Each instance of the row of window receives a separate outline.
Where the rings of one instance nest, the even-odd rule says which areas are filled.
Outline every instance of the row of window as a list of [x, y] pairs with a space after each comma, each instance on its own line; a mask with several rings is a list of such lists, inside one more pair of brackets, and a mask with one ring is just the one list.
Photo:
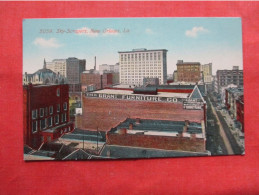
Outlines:
[[[143, 78], [133, 78], [129, 79], [131, 78], [127, 79], [128, 78], [124, 79], [121, 79], [121, 82], [132, 81], [143, 81]], [[146, 78], [156, 78], [158, 77], [154, 77], [151, 76], [149, 77]], [[161, 78], [159, 78], [159, 81], [161, 81]]]
[[151, 61], [152, 59], [156, 60], [156, 59], [160, 60], [161, 58], [161, 53], [159, 52], [155, 52], [153, 53], [144, 53], [140, 54], [142, 53], [136, 54], [121, 54], [121, 61], [132, 60], [142, 60], [140, 59], [145, 60], [145, 59], [148, 60], [150, 59]]
[[136, 73], [134, 74], [142, 73], [146, 73], [144, 72], [150, 73], [148, 72], [154, 73], [152, 72], [157, 73], [161, 72], [160, 73], [163, 71], [159, 70], [143, 70], [141, 71], [122, 71], [121, 74], [131, 74], [129, 73], [133, 74]]
[[162, 63], [162, 61], [155, 61], [157, 60], [148, 61], [142, 60], [144, 61], [130, 61], [124, 60], [126, 61], [121, 61], [120, 64], [121, 66], [126, 65], [130, 65], [135, 66], [133, 65], [137, 66], [140, 65], [138, 66], [149, 65], [156, 65], [154, 66], [161, 65]]
[[[39, 116], [42, 117], [50, 115], [54, 114], [53, 113], [53, 106], [48, 106], [50, 107], [40, 108], [39, 111]], [[37, 119], [38, 117], [38, 109], [34, 109], [33, 111], [32, 109], [32, 119]], [[66, 111], [67, 109], [67, 102], [64, 102], [63, 105], [63, 110]], [[57, 104], [56, 107], [56, 111], [57, 113], [60, 112], [60, 104]]]
[[37, 132], [38, 128], [38, 124], [39, 122], [39, 126], [40, 130], [44, 130], [45, 129], [53, 126], [53, 122], [54, 122], [55, 125], [58, 125], [59, 124], [67, 121], [67, 115], [66, 113], [62, 113], [60, 118], [59, 114], [54, 116], [54, 121], [53, 121], [53, 117], [52, 116], [44, 119], [38, 120], [34, 120], [32, 123], [32, 133]]
[[130, 75], [126, 74], [122, 74], [120, 78], [125, 78], [129, 77], [127, 78], [141, 77], [146, 77], [151, 75], [154, 76], [161, 77], [161, 75], [163, 74], [159, 73], [154, 74], [156, 73], [150, 73], [148, 74], [132, 74]]

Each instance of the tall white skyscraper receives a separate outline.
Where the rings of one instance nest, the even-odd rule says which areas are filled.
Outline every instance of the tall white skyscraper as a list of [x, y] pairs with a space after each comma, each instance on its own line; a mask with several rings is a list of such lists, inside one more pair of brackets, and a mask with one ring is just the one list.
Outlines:
[[137, 85], [143, 85], [143, 79], [146, 78], [158, 78], [160, 84], [164, 84], [166, 83], [167, 75], [167, 50], [165, 49], [157, 49], [153, 50], [141, 49], [134, 49], [131, 51], [119, 51], [120, 77], [120, 83], [122, 84]]

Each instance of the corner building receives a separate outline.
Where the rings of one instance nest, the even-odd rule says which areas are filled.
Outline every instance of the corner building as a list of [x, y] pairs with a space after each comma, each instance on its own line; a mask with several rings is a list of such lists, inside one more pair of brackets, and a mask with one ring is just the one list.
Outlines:
[[177, 81], [180, 82], [195, 82], [195, 83], [200, 81], [201, 79], [201, 67], [200, 62], [185, 62], [182, 60], [178, 60], [177, 64]]
[[131, 51], [119, 51], [120, 77], [120, 83], [123, 84], [135, 85], [140, 86], [138, 85], [143, 85], [143, 78], [158, 78], [160, 84], [165, 84], [167, 79], [167, 50], [165, 49], [150, 50], [144, 49], [134, 49]]

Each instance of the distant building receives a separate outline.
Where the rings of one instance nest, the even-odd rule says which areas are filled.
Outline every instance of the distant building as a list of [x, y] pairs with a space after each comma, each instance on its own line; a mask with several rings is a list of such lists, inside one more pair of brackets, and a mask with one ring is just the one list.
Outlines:
[[149, 85], [158, 86], [159, 84], [159, 79], [157, 78], [143, 78], [143, 84], [144, 86]]
[[44, 61], [43, 68], [39, 70], [32, 74], [28, 74], [26, 71], [25, 74], [23, 76], [23, 84], [26, 85], [30, 83], [33, 84], [43, 84], [47, 85], [52, 84], [62, 84], [67, 83], [67, 81], [65, 77], [58, 73], [56, 73], [51, 70], [46, 68], [46, 62], [44, 58]]
[[97, 71], [93, 69], [92, 70], [88, 70], [84, 71], [81, 75], [81, 79], [82, 91], [91, 91], [98, 90], [102, 88], [102, 81], [101, 76], [98, 71]]
[[203, 78], [204, 83], [207, 84], [211, 84], [212, 82], [212, 63], [208, 63], [208, 64], [201, 65], [201, 70]]
[[206, 142], [205, 125], [203, 120], [199, 123], [189, 122], [188, 120], [182, 121], [159, 120], [141, 119], [138, 118], [136, 119], [127, 118], [127, 119], [114, 128], [111, 129], [107, 134], [106, 140], [108, 145], [113, 145], [126, 146], [159, 149], [172, 150], [181, 151], [202, 152], [206, 153]]
[[143, 78], [157, 78], [159, 79], [159, 83], [164, 84], [166, 83], [167, 77], [167, 50], [165, 49], [150, 50], [144, 49], [134, 49], [131, 51], [119, 51], [120, 76], [120, 83], [122, 84], [137, 85], [143, 85]]
[[74, 125], [70, 120], [69, 113], [69, 104], [68, 85], [34, 85], [31, 84], [23, 86], [23, 112], [24, 122], [23, 126], [24, 132], [24, 144], [36, 149], [43, 143], [52, 141], [58, 138], [65, 133], [73, 131]]
[[173, 78], [174, 82], [178, 82], [178, 77], [177, 70], [175, 70], [173, 74]]
[[178, 82], [195, 82], [195, 83], [200, 81], [201, 79], [201, 67], [200, 62], [185, 62], [182, 60], [178, 60], [176, 66], [177, 64], [177, 78]]
[[47, 68], [50, 69], [56, 73], [58, 73], [65, 77], [66, 78], [69, 85], [70, 91], [71, 92], [77, 92], [81, 90], [81, 84], [80, 75], [85, 69], [86, 64], [86, 60], [83, 59], [83, 60], [75, 58], [76, 57], [71, 57], [67, 59], [55, 59], [51, 61], [53, 62], [47, 62], [46, 65]]
[[99, 70], [100, 74], [107, 73], [119, 73], [119, 63], [114, 64], [116, 65], [111, 65], [105, 64], [99, 65]]
[[221, 92], [221, 88], [224, 87], [225, 87], [231, 84], [236, 85], [238, 87], [242, 87], [243, 85], [243, 70], [239, 70], [238, 66], [233, 66], [233, 69], [231, 70], [217, 70], [216, 74], [217, 86], [216, 92], [219, 93]]
[[89, 70], [85, 71], [81, 74], [82, 86], [82, 91], [92, 91], [102, 89], [108, 87], [110, 87], [115, 84], [118, 84], [119, 80], [119, 73], [103, 73], [103, 75], [100, 75], [98, 71], [91, 69], [93, 70]]

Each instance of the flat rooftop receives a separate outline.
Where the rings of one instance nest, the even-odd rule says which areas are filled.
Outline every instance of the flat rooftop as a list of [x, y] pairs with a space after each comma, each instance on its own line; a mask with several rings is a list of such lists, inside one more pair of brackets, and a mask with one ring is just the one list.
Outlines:
[[[92, 92], [88, 92], [91, 93], [105, 94], [109, 94], [126, 95], [131, 95], [140, 96], [144, 96], [146, 95], [140, 94], [134, 94], [133, 91], [124, 90], [110, 89], [102, 89], [104, 90], [99, 90]], [[178, 93], [162, 92], [158, 92], [158, 94], [156, 95], [148, 95], [146, 96], [162, 97], [181, 98], [186, 98], [190, 95], [187, 93]]]
[[[184, 127], [185, 125], [185, 121], [177, 121], [161, 120], [139, 119], [139, 123], [136, 119], [127, 118], [124, 122], [120, 123], [116, 128], [111, 130], [111, 133], [119, 133], [120, 129], [127, 129], [127, 134], [142, 134], [146, 135], [167, 136], [176, 136], [180, 133], [183, 133], [183, 137], [190, 137], [192, 133], [193, 134], [196, 134], [197, 139], [198, 138], [204, 138], [202, 127], [201, 123], [189, 122], [187, 127], [187, 131], [183, 132]], [[132, 129], [129, 129], [129, 127], [132, 123]]]
[[167, 150], [150, 148], [136, 147], [123, 146], [115, 145], [105, 145], [105, 146], [101, 152], [100, 157], [119, 158], [155, 158], [174, 157], [187, 157], [194, 156], [208, 156], [211, 154], [207, 151], [203, 152], [191, 152], [187, 151]]

